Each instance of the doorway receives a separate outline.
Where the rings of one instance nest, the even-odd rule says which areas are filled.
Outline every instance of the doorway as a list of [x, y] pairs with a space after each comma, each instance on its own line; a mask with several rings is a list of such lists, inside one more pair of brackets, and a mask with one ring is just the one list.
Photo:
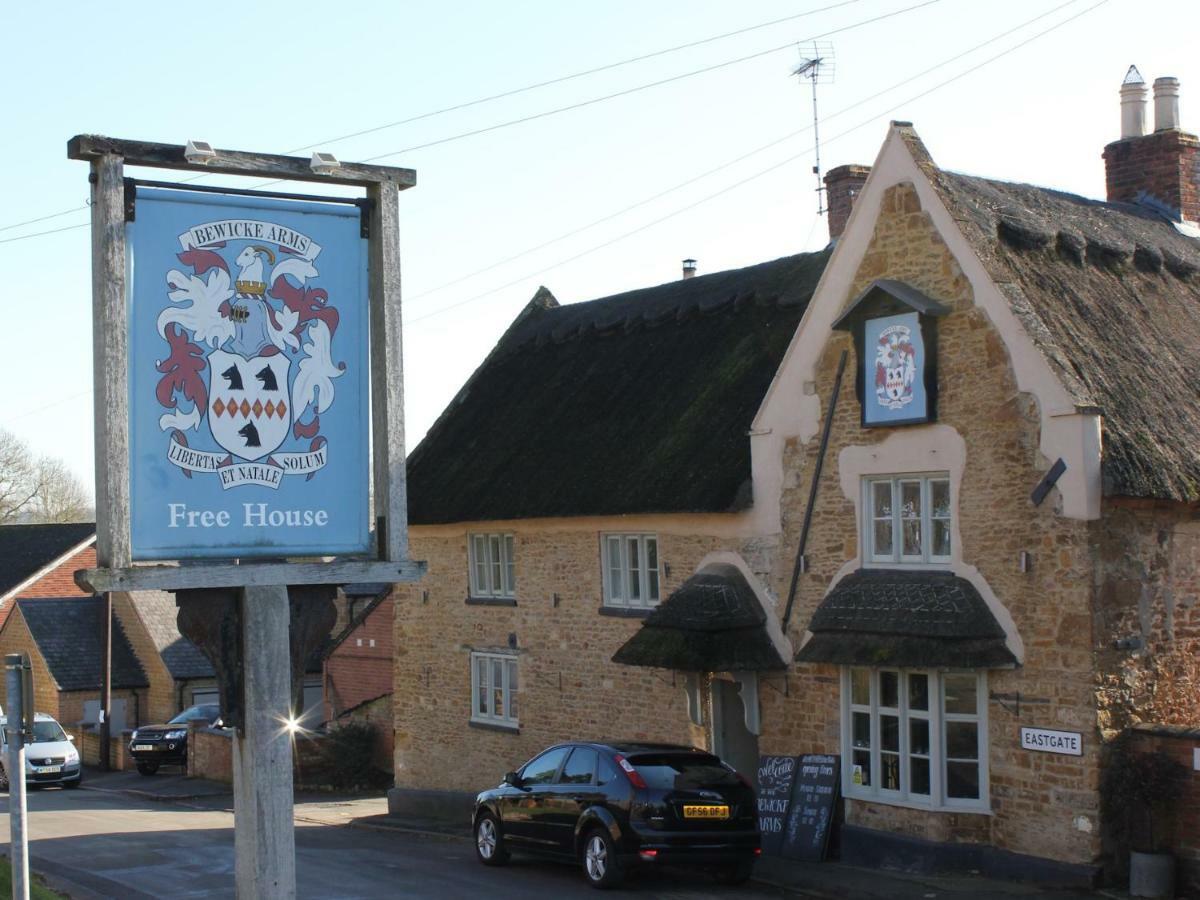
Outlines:
[[746, 718], [740, 684], [715, 677], [712, 682], [712, 706], [713, 750], [721, 758], [749, 780], [757, 789], [756, 780], [759, 759], [758, 736], [746, 728]]

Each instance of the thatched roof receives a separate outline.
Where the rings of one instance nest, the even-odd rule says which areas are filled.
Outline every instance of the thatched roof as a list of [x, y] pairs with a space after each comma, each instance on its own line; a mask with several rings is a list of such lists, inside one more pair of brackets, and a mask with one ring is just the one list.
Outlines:
[[741, 571], [734, 565], [716, 563], [706, 565], [649, 614], [642, 627], [611, 658], [621, 664], [702, 672], [752, 671], [783, 669], [788, 666], [768, 631], [766, 609]]
[[862, 569], [842, 579], [820, 604], [807, 628], [814, 636], [797, 652], [796, 661], [872, 666], [989, 668], [1013, 666], [1017, 661], [1005, 644], [1005, 633], [978, 592], [968, 581], [950, 572]]
[[723, 512], [746, 508], [750, 502], [750, 445], [747, 432], [829, 257], [827, 252], [791, 256], [742, 269], [701, 276], [564, 307], [542, 288], [412, 453], [408, 466], [409, 519], [417, 524], [525, 518], [667, 512]]
[[1200, 502], [1200, 242], [1183, 234], [1160, 213], [1132, 204], [1103, 202], [1035, 186], [1002, 182], [946, 172], [937, 168], [912, 129], [902, 129], [904, 140], [1025, 328], [1080, 407], [1098, 406], [1103, 418], [1103, 474], [1105, 495]]

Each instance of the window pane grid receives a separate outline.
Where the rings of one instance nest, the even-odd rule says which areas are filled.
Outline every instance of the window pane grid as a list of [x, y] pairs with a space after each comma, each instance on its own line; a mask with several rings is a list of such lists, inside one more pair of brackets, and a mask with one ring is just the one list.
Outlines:
[[472, 596], [511, 598], [515, 593], [515, 552], [513, 536], [504, 534], [473, 534], [468, 544], [470, 557], [469, 568], [471, 575], [470, 591]]
[[952, 511], [949, 479], [943, 475], [928, 476], [905, 476], [865, 479], [863, 527], [866, 560], [876, 563], [919, 564], [950, 561], [952, 545]]
[[857, 667], [845, 669], [843, 682], [844, 736], [849, 756], [844, 785], [848, 796], [883, 799], [937, 808], [986, 808], [986, 732], [982, 723], [981, 698], [985, 693], [982, 676], [975, 673], [944, 673], [869, 669]]
[[607, 535], [603, 537], [604, 603], [610, 606], [646, 607], [656, 604], [660, 597], [660, 578], [656, 535]]
[[476, 721], [489, 721], [512, 725], [517, 725], [517, 695], [518, 687], [516, 658], [504, 655], [471, 653], [471, 662], [473, 697], [471, 718]]

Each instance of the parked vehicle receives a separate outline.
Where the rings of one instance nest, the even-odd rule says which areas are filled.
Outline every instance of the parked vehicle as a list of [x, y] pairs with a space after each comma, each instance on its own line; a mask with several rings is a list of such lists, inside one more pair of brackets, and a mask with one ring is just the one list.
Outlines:
[[209, 726], [221, 727], [219, 704], [201, 704], [187, 708], [165, 724], [141, 726], [132, 733], [128, 750], [136, 763], [137, 771], [144, 776], [154, 775], [162, 764], [186, 766], [189, 722], [197, 721]]
[[571, 742], [549, 747], [515, 772], [507, 773], [499, 786], [476, 797], [473, 822], [477, 856], [484, 865], [502, 865], [513, 851], [529, 851], [580, 863], [588, 882], [599, 889], [617, 885], [631, 866], [668, 864], [708, 869], [723, 883], [738, 884], [750, 878], [754, 860], [761, 853], [754, 792], [748, 780], [711, 753], [679, 745], [625, 742], [607, 743]]
[[[67, 788], [79, 788], [82, 778], [79, 753], [74, 744], [74, 736], [67, 735], [56, 720], [47, 714], [37, 713], [34, 719], [32, 738], [25, 741], [25, 780], [28, 785], [59, 784]], [[0, 720], [0, 775], [5, 789], [9, 786], [8, 760], [7, 719], [3, 716]]]

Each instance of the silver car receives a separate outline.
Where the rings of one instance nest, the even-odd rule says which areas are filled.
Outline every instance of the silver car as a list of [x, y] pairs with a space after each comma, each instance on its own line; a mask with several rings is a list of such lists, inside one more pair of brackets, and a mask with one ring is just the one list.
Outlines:
[[[25, 744], [25, 780], [27, 784], [58, 784], [68, 788], [78, 788], [82, 779], [80, 757], [72, 736], [67, 735], [56, 720], [48, 715], [40, 713], [35, 715], [32, 739]], [[6, 717], [0, 717], [0, 780], [5, 788], [9, 786], [7, 732], [5, 727], [7, 723]]]

